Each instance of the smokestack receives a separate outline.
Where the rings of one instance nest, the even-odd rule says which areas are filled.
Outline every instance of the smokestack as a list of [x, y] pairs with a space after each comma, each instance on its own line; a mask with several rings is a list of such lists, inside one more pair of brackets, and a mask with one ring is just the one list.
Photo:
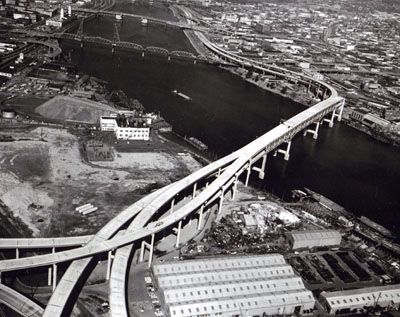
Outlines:
[[64, 8], [61, 8], [60, 15], [60, 20], [64, 19]]
[[68, 16], [70, 17], [72, 14], [72, 8], [69, 4], [68, 9]]

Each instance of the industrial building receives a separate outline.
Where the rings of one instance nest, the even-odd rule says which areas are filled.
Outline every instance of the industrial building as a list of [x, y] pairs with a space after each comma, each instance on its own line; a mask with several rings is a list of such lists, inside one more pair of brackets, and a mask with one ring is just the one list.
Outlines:
[[126, 140], [149, 140], [150, 134], [150, 129], [151, 119], [149, 118], [136, 117], [123, 114], [119, 114], [114, 116], [102, 116], [100, 119], [100, 127], [101, 131], [113, 131], [117, 139]]
[[311, 248], [316, 247], [339, 246], [341, 242], [341, 235], [339, 231], [331, 230], [308, 230], [306, 231], [292, 231], [287, 234], [288, 239], [292, 248], [292, 249]]
[[329, 314], [366, 313], [366, 309], [371, 309], [379, 307], [386, 310], [398, 309], [400, 304], [400, 284], [390, 285], [343, 291], [329, 292], [321, 292], [319, 300]]
[[314, 308], [315, 301], [311, 292], [306, 289], [300, 277], [296, 276], [291, 266], [286, 263], [282, 255], [278, 254], [234, 256], [215, 258], [204, 258], [197, 260], [191, 260], [157, 263], [152, 268], [155, 282], [160, 290], [170, 316], [250, 316], [261, 315], [305, 314], [310, 313]]

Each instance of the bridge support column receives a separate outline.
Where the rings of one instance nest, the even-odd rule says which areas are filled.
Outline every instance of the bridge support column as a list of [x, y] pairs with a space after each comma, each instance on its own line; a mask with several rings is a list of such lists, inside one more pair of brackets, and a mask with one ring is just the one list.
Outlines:
[[324, 118], [323, 121], [323, 122], [327, 122], [329, 123], [329, 127], [332, 128], [334, 124], [334, 118], [338, 115], [336, 114], [336, 110], [335, 108], [332, 112], [331, 118], [329, 119]]
[[51, 286], [52, 284], [52, 267], [49, 267], [48, 270], [48, 286]]
[[284, 154], [284, 158], [285, 160], [289, 160], [291, 144], [291, 141], [287, 141], [287, 146], [286, 150], [280, 149], [276, 150], [274, 154], [275, 157], [278, 153], [280, 153]]
[[144, 59], [145, 54], [144, 50], [143, 52], [142, 50], [142, 56]]
[[16, 248], [16, 259], [19, 259], [19, 248]]
[[236, 176], [234, 181], [233, 183], [233, 187], [231, 200], [235, 200], [236, 192], [237, 191], [238, 177]]
[[251, 171], [251, 162], [249, 161], [247, 169], [246, 181], [245, 182], [245, 187], [249, 186], [248, 185], [249, 180]]
[[265, 168], [267, 157], [267, 153], [266, 150], [263, 156], [262, 164], [260, 168], [258, 167], [253, 167], [252, 169], [259, 172], [259, 177], [260, 179], [264, 179], [265, 173]]
[[309, 92], [311, 87], [311, 80], [308, 85], [307, 92]]
[[197, 229], [200, 231], [201, 229], [203, 217], [204, 205], [205, 204], [201, 205], [199, 215], [199, 217]]
[[209, 185], [209, 181], [207, 181], [206, 184], [206, 189]]
[[323, 96], [323, 100], [325, 100], [328, 90], [329, 89], [325, 89], [324, 92]]
[[144, 260], [144, 253], [146, 248], [148, 248], [150, 252], [149, 257], [149, 263], [148, 265], [150, 268], [151, 264], [153, 255], [154, 245], [154, 240], [155, 236], [154, 232], [151, 236], [151, 242], [149, 243], [143, 240], [141, 245], [140, 262], [143, 262]]
[[196, 194], [197, 187], [197, 183], [195, 183], [193, 187], [193, 195], [192, 193], [193, 200], [195, 198]]
[[194, 65], [196, 65], [197, 61], [198, 60], [194, 59]]
[[179, 247], [180, 238], [182, 226], [182, 220], [178, 222], [178, 227], [173, 229], [174, 233], [175, 231], [176, 237], [176, 242], [175, 246], [176, 248]]
[[221, 193], [218, 209], [218, 214], [222, 213], [221, 212], [224, 198], [224, 191], [222, 188]]
[[172, 60], [171, 59], [171, 56], [169, 54], [168, 56], [168, 61]]
[[52, 267], [53, 273], [52, 287], [52, 291], [54, 292], [56, 288], [57, 284], [57, 265], [55, 264], [53, 264], [53, 269]]
[[343, 99], [339, 112], [339, 114], [337, 118], [338, 121], [340, 122], [342, 119], [343, 112], [345, 103], [345, 99]]
[[318, 99], [318, 97], [320, 90], [320, 85], [318, 84], [316, 92], [316, 96]]
[[313, 134], [313, 139], [317, 139], [318, 135], [319, 125], [320, 127], [320, 123], [319, 121], [315, 123], [316, 127], [315, 126], [315, 130], [310, 129], [306, 129], [304, 132], [303, 136], [306, 136], [308, 132], [309, 133]]
[[170, 211], [171, 209], [170, 213], [173, 213], [174, 209], [175, 198], [173, 198], [171, 202], [171, 206]]
[[149, 260], [148, 267], [150, 267], [152, 262], [154, 248], [154, 244], [155, 234], [153, 233], [151, 238], [150, 251]]
[[113, 251], [111, 250], [109, 251], [108, 252], [107, 267], [106, 276], [106, 280], [109, 280], [110, 279], [111, 269], [111, 265], [114, 257], [113, 255]]

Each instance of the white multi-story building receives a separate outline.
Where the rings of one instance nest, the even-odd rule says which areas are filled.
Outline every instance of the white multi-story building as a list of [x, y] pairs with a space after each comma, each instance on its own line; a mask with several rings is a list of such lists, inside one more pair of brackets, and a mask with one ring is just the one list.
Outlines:
[[113, 131], [117, 139], [126, 140], [149, 140], [150, 134], [150, 127], [147, 119], [131, 117], [123, 115], [119, 115], [115, 116], [102, 116], [100, 119], [100, 127], [101, 131]]

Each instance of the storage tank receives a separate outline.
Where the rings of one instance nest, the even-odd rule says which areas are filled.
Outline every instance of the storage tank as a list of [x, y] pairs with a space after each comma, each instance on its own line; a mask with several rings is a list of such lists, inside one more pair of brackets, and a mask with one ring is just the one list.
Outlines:
[[12, 119], [16, 117], [16, 112], [14, 110], [10, 109], [4, 109], [2, 113], [2, 117], [5, 119]]

